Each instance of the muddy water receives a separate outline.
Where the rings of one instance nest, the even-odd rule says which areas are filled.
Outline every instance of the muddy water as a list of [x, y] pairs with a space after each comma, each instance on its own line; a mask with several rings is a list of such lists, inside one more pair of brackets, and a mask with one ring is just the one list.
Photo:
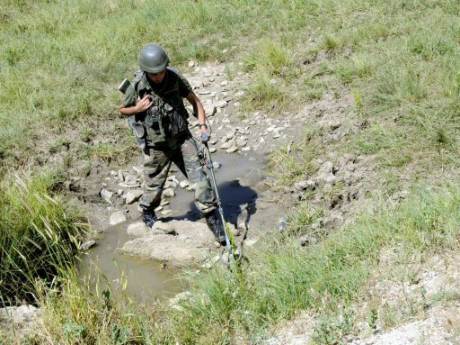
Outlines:
[[122, 255], [118, 250], [124, 243], [130, 239], [126, 232], [126, 228], [127, 224], [122, 224], [108, 228], [97, 242], [97, 246], [90, 251], [83, 259], [81, 265], [81, 275], [86, 278], [89, 277], [93, 284], [98, 280], [101, 287], [109, 286], [114, 294], [119, 297], [127, 296], [141, 303], [148, 303], [153, 301], [158, 298], [163, 298], [172, 297], [183, 289], [181, 282], [177, 276], [176, 272], [170, 269], [166, 270], [163, 269], [161, 263], [150, 260]]
[[[81, 269], [83, 277], [91, 276], [93, 281], [98, 279], [103, 284], [108, 284], [116, 294], [123, 294], [141, 303], [148, 303], [160, 298], [166, 298], [171, 297], [184, 289], [184, 283], [180, 281], [179, 272], [170, 268], [164, 269], [161, 263], [150, 260], [122, 255], [117, 249], [130, 239], [126, 232], [127, 224], [121, 224], [106, 230], [98, 241], [98, 245], [90, 251], [82, 260]], [[225, 215], [227, 221], [235, 223], [240, 211], [240, 205], [253, 204], [257, 201], [258, 196], [253, 187], [263, 178], [264, 160], [262, 156], [250, 156], [222, 154], [213, 154], [213, 160], [223, 165], [216, 172], [216, 177]], [[177, 188], [175, 197], [171, 199], [170, 207], [173, 212], [167, 219], [184, 219], [195, 220], [201, 217], [193, 202], [193, 193]], [[175, 175], [181, 180], [180, 172]]]

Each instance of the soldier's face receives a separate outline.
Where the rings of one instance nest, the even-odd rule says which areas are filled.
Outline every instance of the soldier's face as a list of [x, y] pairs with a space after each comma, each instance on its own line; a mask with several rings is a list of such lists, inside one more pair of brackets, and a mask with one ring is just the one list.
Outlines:
[[166, 74], [166, 70], [163, 70], [163, 71], [156, 73], [147, 73], [150, 80], [157, 84], [161, 83], [164, 79]]

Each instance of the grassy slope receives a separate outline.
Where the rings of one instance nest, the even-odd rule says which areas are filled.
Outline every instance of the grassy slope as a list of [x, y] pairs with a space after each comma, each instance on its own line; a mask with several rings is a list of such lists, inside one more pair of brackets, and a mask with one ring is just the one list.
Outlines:
[[33, 178], [19, 176], [1, 182], [0, 208], [0, 305], [16, 304], [22, 301], [35, 302], [35, 285], [39, 279], [49, 284], [62, 272], [73, 267], [80, 242], [84, 237], [87, 227], [73, 209], [60, 198], [52, 190], [56, 185], [57, 177], [50, 173], [44, 173]]
[[[9, 164], [28, 159], [31, 152], [22, 136], [43, 136], [37, 125], [45, 122], [53, 133], [60, 134], [77, 124], [85, 137], [89, 121], [104, 121], [115, 116], [118, 99], [114, 89], [120, 79], [129, 75], [134, 67], [138, 49], [144, 42], [157, 41], [165, 45], [177, 64], [193, 59], [241, 60], [247, 70], [253, 73], [254, 81], [248, 88], [245, 104], [248, 109], [292, 109], [293, 104], [320, 98], [324, 90], [335, 91], [345, 86], [354, 96], [356, 113], [371, 125], [342, 145], [358, 153], [375, 154], [384, 169], [390, 169], [393, 179], [400, 171], [411, 170], [411, 178], [432, 176], [433, 171], [455, 169], [458, 165], [458, 145], [460, 74], [460, 5], [456, 0], [430, 1], [395, 0], [383, 2], [379, 1], [327, 0], [259, 2], [239, 1], [212, 2], [208, 1], [134, 1], [27, 2], [7, 1], [1, 9], [0, 36], [4, 45], [0, 53], [0, 100], [4, 106], [0, 114], [0, 156]], [[429, 252], [445, 246], [456, 246], [452, 224], [457, 224], [458, 189], [446, 186], [441, 192], [416, 197], [399, 209], [396, 218], [383, 211], [374, 219], [366, 215], [359, 224], [302, 253], [288, 244], [277, 248], [281, 254], [259, 255], [242, 284], [239, 277], [228, 276], [226, 272], [214, 272], [203, 278], [200, 289], [207, 297], [187, 307], [185, 312], [175, 315], [162, 332], [146, 320], [134, 324], [127, 318], [112, 318], [101, 308], [94, 318], [83, 319], [78, 309], [70, 310], [58, 300], [49, 301], [49, 308], [57, 313], [49, 324], [76, 324], [82, 332], [66, 332], [57, 326], [52, 328], [59, 342], [73, 344], [91, 338], [90, 343], [97, 343], [98, 333], [104, 333], [102, 339], [121, 336], [110, 327], [96, 327], [103, 322], [113, 322], [131, 338], [147, 343], [156, 337], [172, 344], [175, 336], [183, 343], [227, 343], [234, 331], [252, 338], [270, 324], [292, 315], [298, 309], [328, 307], [334, 301], [351, 302], [368, 275], [381, 248], [397, 244], [392, 236], [395, 232], [410, 251]], [[91, 297], [82, 292], [76, 305], [89, 309]], [[286, 273], [296, 284], [286, 286]], [[292, 178], [284, 177], [282, 183], [290, 183]]]

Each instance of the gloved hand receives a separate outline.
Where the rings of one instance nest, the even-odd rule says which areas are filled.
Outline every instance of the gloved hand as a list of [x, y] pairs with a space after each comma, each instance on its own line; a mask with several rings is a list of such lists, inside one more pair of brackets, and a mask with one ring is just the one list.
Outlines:
[[207, 143], [209, 140], [210, 136], [208, 132], [201, 132], [201, 140], [203, 144], [207, 144]]

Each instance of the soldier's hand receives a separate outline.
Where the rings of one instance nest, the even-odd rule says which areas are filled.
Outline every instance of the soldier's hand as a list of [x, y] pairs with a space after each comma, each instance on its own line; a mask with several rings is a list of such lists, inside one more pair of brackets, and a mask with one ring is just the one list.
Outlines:
[[208, 131], [202, 131], [200, 137], [203, 144], [207, 144], [207, 143], [209, 140], [210, 136]]
[[138, 100], [137, 104], [136, 105], [136, 109], [138, 113], [147, 110], [151, 106], [153, 102], [150, 96], [149, 95], [145, 95], [142, 99]]

